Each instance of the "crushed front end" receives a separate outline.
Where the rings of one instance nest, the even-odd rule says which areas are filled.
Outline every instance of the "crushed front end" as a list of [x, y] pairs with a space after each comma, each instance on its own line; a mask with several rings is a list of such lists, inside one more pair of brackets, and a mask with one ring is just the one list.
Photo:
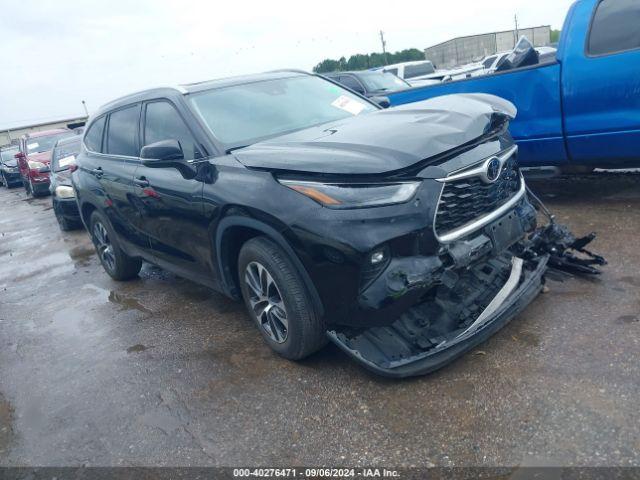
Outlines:
[[498, 154], [434, 180], [440, 187], [434, 218], [432, 235], [438, 245], [434, 255], [399, 256], [389, 255], [388, 261], [373, 274], [369, 274], [366, 283], [359, 293], [357, 305], [349, 312], [350, 324], [334, 325], [328, 333], [330, 339], [363, 366], [381, 375], [392, 377], [402, 377], [426, 374], [442, 367], [489, 337], [525, 308], [541, 292], [550, 260], [557, 265], [558, 256], [548, 238], [554, 238], [563, 252], [572, 245], [566, 244], [572, 237], [559, 238], [548, 231], [549, 227], [537, 228], [537, 212], [532, 204], [523, 178], [517, 166], [517, 147], [511, 146]]

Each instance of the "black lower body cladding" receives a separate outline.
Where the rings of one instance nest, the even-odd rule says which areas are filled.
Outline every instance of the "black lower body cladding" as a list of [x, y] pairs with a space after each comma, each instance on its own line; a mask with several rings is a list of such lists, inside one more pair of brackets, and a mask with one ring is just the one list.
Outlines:
[[328, 332], [329, 338], [344, 351], [366, 368], [380, 375], [391, 377], [403, 377], [427, 374], [444, 366], [485, 340], [501, 328], [526, 307], [538, 294], [542, 288], [548, 257], [544, 256], [523, 260], [506, 252], [499, 256], [480, 263], [469, 269], [451, 286], [442, 285], [434, 289], [430, 297], [409, 309], [388, 326], [364, 328], [338, 327]]

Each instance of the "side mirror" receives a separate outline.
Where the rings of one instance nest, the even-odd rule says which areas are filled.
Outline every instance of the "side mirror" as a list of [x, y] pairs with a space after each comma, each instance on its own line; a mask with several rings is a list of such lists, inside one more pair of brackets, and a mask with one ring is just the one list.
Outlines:
[[23, 152], [19, 152], [15, 154], [14, 157], [15, 158], [20, 160], [25, 158], [25, 154]]
[[372, 102], [373, 101], [383, 108], [389, 108], [391, 105], [389, 98], [385, 96], [376, 96], [371, 98]]
[[142, 160], [143, 165], [150, 168], [175, 168], [187, 179], [193, 178], [197, 175], [194, 167], [185, 160], [183, 152], [179, 142], [173, 139], [156, 142], [142, 147], [140, 156]]
[[[184, 156], [182, 149], [178, 141], [172, 139], [157, 142], [144, 146], [141, 151], [141, 156], [145, 165], [151, 167], [153, 166], [160, 167], [159, 163], [183, 160]], [[151, 165], [151, 161], [155, 164], [156, 165]], [[146, 161], [150, 161], [148, 165]]]

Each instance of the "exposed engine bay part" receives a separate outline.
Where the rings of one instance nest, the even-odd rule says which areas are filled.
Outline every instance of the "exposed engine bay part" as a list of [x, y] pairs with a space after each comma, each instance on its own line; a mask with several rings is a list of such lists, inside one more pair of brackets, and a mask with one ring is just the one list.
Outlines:
[[527, 188], [530, 200], [549, 218], [549, 224], [535, 230], [529, 237], [530, 249], [539, 255], [549, 255], [549, 267], [554, 270], [572, 274], [589, 274], [593, 275], [602, 273], [596, 266], [603, 266], [608, 263], [603, 257], [584, 248], [596, 238], [596, 234], [593, 232], [583, 237], [577, 238], [569, 231], [568, 227], [556, 223], [555, 218], [548, 210], [537, 196]]
[[[442, 367], [489, 337], [527, 306], [542, 289], [545, 274], [559, 271], [573, 273], [597, 274], [601, 272], [594, 266], [607, 264], [604, 258], [585, 249], [595, 237], [595, 233], [576, 239], [566, 226], [557, 224], [554, 217], [537, 197], [529, 190], [529, 199], [550, 220], [547, 225], [535, 229], [535, 210], [529, 205], [528, 210], [521, 206], [470, 238], [450, 244], [445, 248], [447, 260], [436, 257], [412, 257], [393, 260], [385, 274], [373, 282], [361, 299], [363, 305], [376, 310], [371, 298], [395, 299], [405, 296], [413, 305], [407, 309], [393, 322], [366, 327], [340, 326], [328, 332], [329, 338], [344, 351], [368, 369], [385, 376], [402, 377], [426, 374]], [[523, 238], [524, 230], [532, 232]]]

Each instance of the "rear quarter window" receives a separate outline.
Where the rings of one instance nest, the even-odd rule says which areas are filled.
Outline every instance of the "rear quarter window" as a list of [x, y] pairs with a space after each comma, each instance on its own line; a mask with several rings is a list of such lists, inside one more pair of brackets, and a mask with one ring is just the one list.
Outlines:
[[640, 48], [640, 0], [602, 0], [598, 5], [593, 18], [588, 43], [588, 54], [593, 55], [605, 55]]

